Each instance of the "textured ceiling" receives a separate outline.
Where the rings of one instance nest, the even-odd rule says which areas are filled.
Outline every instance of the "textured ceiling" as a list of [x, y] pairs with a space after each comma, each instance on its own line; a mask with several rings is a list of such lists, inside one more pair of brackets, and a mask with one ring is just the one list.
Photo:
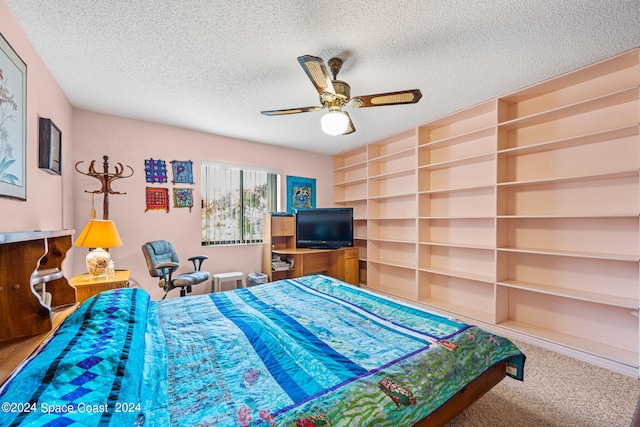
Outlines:
[[[156, 122], [210, 133], [327, 154], [333, 154], [387, 136], [472, 105], [640, 46], [640, 0], [373, 0], [329, 1], [271, 0], [251, 1], [167, 0], [4, 0], [75, 108]], [[317, 93], [295, 58], [307, 54], [325, 58], [340, 56], [345, 62], [338, 78], [350, 83], [353, 96], [417, 88], [424, 94], [419, 104], [348, 110], [357, 131], [351, 135], [332, 137], [320, 132], [321, 111], [277, 117], [262, 116], [259, 111], [319, 105]]]

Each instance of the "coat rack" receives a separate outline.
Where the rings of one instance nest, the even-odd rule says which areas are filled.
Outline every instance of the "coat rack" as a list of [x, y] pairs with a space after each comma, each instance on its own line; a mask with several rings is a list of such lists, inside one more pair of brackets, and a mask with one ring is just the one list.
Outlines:
[[[103, 172], [96, 171], [95, 166], [96, 160], [92, 160], [88, 168], [88, 172], [83, 172], [78, 169], [79, 164], [83, 163], [83, 161], [77, 162], [75, 166], [76, 171], [84, 175], [98, 179], [101, 183], [102, 187], [98, 190], [92, 191], [85, 190], [85, 192], [93, 194], [104, 194], [103, 205], [103, 219], [109, 219], [109, 194], [127, 194], [122, 192], [113, 191], [111, 185], [114, 180], [131, 177], [134, 173], [133, 169], [129, 166], [124, 166], [120, 163], [117, 163], [114, 167], [115, 172], [111, 173], [109, 171], [109, 165], [108, 161], [109, 157], [105, 155], [103, 158]], [[131, 172], [124, 176], [125, 168]]]

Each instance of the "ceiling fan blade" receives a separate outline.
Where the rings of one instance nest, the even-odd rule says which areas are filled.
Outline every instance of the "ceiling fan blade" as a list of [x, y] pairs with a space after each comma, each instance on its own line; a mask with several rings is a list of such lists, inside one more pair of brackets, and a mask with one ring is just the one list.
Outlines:
[[308, 112], [320, 111], [324, 107], [315, 106], [310, 107], [305, 107], [290, 109], [277, 110], [273, 110], [261, 111], [261, 114], [268, 116], [275, 116], [293, 114]]
[[353, 97], [347, 104], [347, 105], [354, 108], [360, 108], [380, 106], [391, 105], [411, 104], [416, 103], [421, 99], [422, 95], [420, 89], [392, 92], [369, 95]]
[[306, 55], [298, 57], [298, 61], [320, 95], [326, 93], [330, 93], [336, 95], [331, 79], [328, 73], [323, 60], [320, 58], [309, 55]]

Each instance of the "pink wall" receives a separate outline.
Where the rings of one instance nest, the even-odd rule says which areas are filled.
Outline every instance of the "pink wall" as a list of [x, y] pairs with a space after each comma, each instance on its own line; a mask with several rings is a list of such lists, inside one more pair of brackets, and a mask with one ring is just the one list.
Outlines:
[[[165, 239], [173, 243], [186, 268], [187, 257], [202, 253], [210, 257], [203, 267], [210, 272], [241, 271], [248, 273], [261, 270], [261, 245], [204, 248], [200, 246], [200, 177], [200, 163], [203, 159], [280, 169], [283, 173], [283, 194], [287, 175], [312, 177], [317, 179], [317, 206], [331, 206], [332, 192], [332, 159], [327, 156], [239, 140], [171, 127], [74, 109], [17, 23], [4, 2], [0, 0], [0, 31], [28, 66], [27, 181], [27, 201], [0, 198], [0, 233], [68, 228], [74, 228], [77, 235], [88, 221], [91, 207], [91, 196], [84, 191], [99, 189], [99, 181], [79, 174], [73, 169], [76, 162], [83, 161], [82, 168], [86, 168], [91, 160], [96, 160], [97, 169], [102, 171], [102, 156], [109, 156], [111, 165], [119, 162], [130, 166], [136, 171], [132, 178], [114, 181], [113, 189], [127, 194], [110, 196], [110, 219], [115, 220], [125, 246], [110, 250], [117, 268], [132, 270], [131, 283], [149, 291], [155, 299], [164, 295], [154, 279], [148, 275], [141, 249], [142, 244], [150, 240]], [[170, 209], [169, 213], [158, 211], [145, 212], [145, 188], [144, 161], [149, 158], [193, 161], [195, 207], [190, 213], [188, 209]], [[38, 120], [39, 116], [51, 118], [61, 130], [63, 143], [63, 176], [50, 175], [38, 169]], [[86, 249], [73, 247], [63, 267], [68, 277], [85, 272], [84, 260]], [[102, 196], [96, 196], [95, 203], [98, 218], [102, 218]], [[210, 288], [201, 286], [196, 293], [209, 292]]]
[[[0, 232], [10, 232], [59, 229], [72, 227], [72, 174], [69, 172], [73, 169], [71, 155], [73, 140], [72, 130], [73, 108], [8, 9], [4, 1], [0, 0], [0, 32], [27, 65], [27, 174], [26, 179], [27, 201], [19, 201], [0, 197]], [[38, 168], [38, 117], [49, 117], [62, 131], [62, 176], [51, 175]]]
[[[186, 269], [187, 257], [201, 253], [209, 256], [203, 267], [212, 273], [229, 271], [256, 272], [261, 270], [261, 245], [213, 247], [200, 247], [200, 164], [202, 159], [280, 169], [283, 174], [283, 195], [286, 184], [286, 175], [312, 177], [317, 179], [317, 206], [332, 206], [332, 160], [329, 156], [271, 146], [135, 120], [77, 110], [74, 114], [73, 134], [75, 143], [73, 151], [74, 162], [84, 161], [80, 168], [86, 168], [91, 160], [96, 160], [96, 167], [102, 172], [102, 156], [107, 155], [111, 164], [119, 162], [135, 169], [132, 178], [117, 180], [113, 183], [113, 190], [127, 194], [109, 196], [109, 218], [115, 221], [124, 243], [123, 247], [111, 249], [111, 253], [117, 267], [132, 270], [132, 284], [145, 288], [157, 299], [163, 295], [156, 279], [149, 277], [140, 247], [149, 240], [164, 239], [172, 242]], [[172, 160], [192, 160], [194, 170], [194, 210], [170, 208], [168, 213], [156, 210], [145, 212], [145, 186], [161, 187], [145, 183], [144, 160], [149, 158], [165, 160], [169, 167]], [[99, 189], [98, 180], [74, 173], [74, 225], [78, 233], [88, 220], [91, 207], [91, 196], [84, 191]], [[75, 256], [74, 269], [76, 273], [84, 272], [84, 249], [75, 248], [81, 256]], [[95, 205], [98, 218], [102, 217], [102, 196], [95, 196]], [[210, 292], [210, 286], [200, 286], [196, 292]], [[172, 184], [162, 185], [171, 190]], [[177, 296], [179, 292], [173, 291], [170, 295]]]

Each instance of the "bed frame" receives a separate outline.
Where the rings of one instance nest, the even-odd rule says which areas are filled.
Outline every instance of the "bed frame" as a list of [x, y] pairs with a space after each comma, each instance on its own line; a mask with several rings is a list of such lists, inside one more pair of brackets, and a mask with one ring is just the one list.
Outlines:
[[[426, 418], [419, 422], [413, 427], [437, 427], [444, 426], [452, 420], [479, 399], [501, 381], [505, 378], [507, 362], [502, 361], [489, 369], [457, 393], [455, 395]], [[13, 353], [11, 360], [11, 368], [3, 371], [0, 380], [0, 386], [7, 380], [13, 369], [21, 364], [22, 360], [17, 360], [15, 347], [14, 349], [5, 348], [6, 352], [0, 352], [0, 359], [9, 358], [10, 354]], [[24, 351], [18, 353], [21, 357], [25, 355]], [[25, 343], [27, 348], [34, 349], [27, 343]], [[30, 351], [25, 359], [29, 357], [31, 352]], [[640, 420], [639, 422], [636, 425], [640, 426]], [[3, 358], [1, 353], [5, 353]]]
[[[456, 394], [426, 418], [417, 423], [414, 427], [443, 427], [488, 392], [506, 376], [507, 361], [502, 361], [486, 371]], [[43, 334], [39, 337], [32, 337], [32, 342], [24, 340], [22, 346], [17, 346], [15, 341], [11, 344], [5, 341], [4, 346], [0, 346], [0, 361], [9, 363], [2, 363], [3, 367], [0, 377], [0, 386], [10, 377], [11, 372], [32, 354], [47, 334]], [[640, 426], [640, 421], [636, 425]]]
[[[444, 426], [471, 405], [502, 380], [506, 374], [507, 361], [502, 361], [489, 369], [457, 393], [444, 404], [427, 417], [414, 426], [418, 427], [431, 427]], [[32, 355], [34, 351], [38, 351], [41, 344], [57, 327], [64, 319], [76, 309], [77, 304], [72, 304], [61, 310], [53, 310], [51, 318], [54, 322], [47, 327], [45, 332], [29, 336], [0, 341], [0, 386], [8, 379], [15, 368]]]
[[452, 420], [479, 399], [501, 381], [506, 375], [507, 360], [505, 360], [495, 365], [486, 371], [456, 394], [444, 404], [427, 417], [415, 425], [415, 427], [433, 427], [444, 426]]

